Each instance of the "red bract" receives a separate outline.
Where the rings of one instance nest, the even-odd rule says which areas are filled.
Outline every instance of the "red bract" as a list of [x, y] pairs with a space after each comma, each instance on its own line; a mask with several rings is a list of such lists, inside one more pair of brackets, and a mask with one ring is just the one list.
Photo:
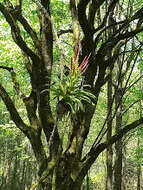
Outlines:
[[88, 57], [86, 56], [83, 60], [79, 67], [78, 68], [80, 69], [81, 75], [83, 75], [87, 69], [88, 67], [88, 62], [91, 55], [91, 52]]
[[70, 68], [72, 72], [73, 66], [73, 58], [71, 56], [71, 61]]
[[75, 48], [74, 57], [74, 63], [75, 65], [76, 61], [78, 54], [79, 49]]
[[80, 41], [79, 39], [78, 48], [75, 48], [74, 57], [74, 62], [72, 56], [71, 58], [71, 65], [70, 66], [72, 74], [73, 76], [75, 74], [75, 70], [78, 69], [81, 73], [81, 75], [83, 75], [87, 69], [88, 67], [88, 62], [91, 55], [91, 53], [83, 59], [82, 64], [81, 62], [80, 66], [76, 67], [76, 63], [77, 65], [78, 63], [80, 52]]

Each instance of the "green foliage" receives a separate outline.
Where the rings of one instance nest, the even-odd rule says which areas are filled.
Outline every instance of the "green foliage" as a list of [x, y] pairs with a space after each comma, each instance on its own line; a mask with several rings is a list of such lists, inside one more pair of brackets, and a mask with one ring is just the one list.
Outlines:
[[[51, 13], [54, 19], [54, 23], [57, 29], [63, 28], [61, 29], [63, 29], [68, 26], [69, 28], [69, 24], [70, 22], [70, 27], [72, 22], [71, 19], [70, 12], [68, 10], [69, 5], [68, 2], [64, 2], [61, 0], [55, 0], [57, 1], [53, 0], [55, 1], [51, 1]], [[67, 21], [68, 19], [68, 23]]]
[[[0, 185], [1, 189], [7, 189], [5, 188], [19, 190], [19, 189], [23, 190], [27, 188], [28, 190], [30, 187], [32, 182], [32, 178], [34, 178], [35, 172], [37, 169], [36, 161], [29, 143], [28, 139], [24, 137], [24, 135], [16, 128], [15, 124], [11, 121], [8, 122], [8, 123], [4, 125], [0, 125], [0, 148], [1, 146], [0, 153]], [[5, 181], [7, 178], [7, 184]]]
[[82, 77], [79, 72], [76, 76], [72, 76], [72, 74], [70, 74], [67, 76], [64, 75], [64, 76], [63, 80], [57, 79], [59, 80], [56, 80], [55, 84], [51, 86], [51, 89], [53, 93], [54, 97], [55, 98], [59, 98], [59, 100], [63, 100], [66, 105], [69, 105], [72, 112], [73, 113], [75, 113], [81, 109], [82, 110], [84, 110], [83, 103], [83, 101], [87, 102], [91, 104], [93, 103], [92, 100], [93, 99], [95, 99], [95, 97], [92, 93], [85, 89], [83, 88], [88, 86], [81, 83], [83, 82]]
[[[84, 84], [83, 78], [84, 79], [83, 75], [88, 67], [88, 61], [90, 57], [90, 55], [86, 56], [81, 63], [79, 67], [80, 46], [80, 41], [79, 39], [78, 47], [75, 48], [74, 56], [74, 60], [71, 56], [71, 62], [69, 72], [66, 76], [66, 74], [61, 75], [61, 79], [57, 78], [56, 79], [54, 83], [55, 83], [53, 86], [53, 83], [50, 89], [53, 92], [54, 98], [58, 98], [62, 103], [63, 104], [67, 107], [67, 111], [72, 111], [73, 114], [79, 111], [80, 110], [84, 111], [84, 109], [83, 102], [87, 102], [91, 104], [93, 103], [92, 99], [95, 99], [95, 96], [89, 91], [86, 88], [90, 86], [84, 85]], [[70, 109], [68, 110], [68, 105]]]

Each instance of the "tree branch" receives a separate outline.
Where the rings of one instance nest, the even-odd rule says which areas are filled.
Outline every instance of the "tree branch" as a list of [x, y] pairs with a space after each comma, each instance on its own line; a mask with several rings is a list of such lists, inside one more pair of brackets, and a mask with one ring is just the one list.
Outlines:
[[6, 20], [9, 24], [11, 26], [11, 30], [13, 39], [18, 46], [34, 61], [32, 62], [37, 62], [38, 59], [39, 61], [39, 58], [27, 45], [21, 36], [19, 27], [18, 26], [16, 23], [15, 18], [13, 17], [8, 9], [0, 3], [0, 10], [4, 16]]
[[16, 7], [17, 5], [21, 11], [23, 0], [18, 0], [17, 3]]
[[68, 29], [66, 30], [61, 30], [57, 33], [58, 37], [59, 37], [64, 34], [69, 33], [73, 33], [73, 29]]
[[[49, 140], [53, 130], [55, 121], [54, 120], [51, 109], [50, 100], [50, 94], [48, 89], [50, 88], [51, 79], [51, 75], [53, 60], [53, 33], [55, 34], [56, 40], [57, 43], [61, 52], [61, 58], [63, 61], [64, 55], [62, 49], [62, 47], [58, 38], [57, 34], [50, 16], [50, 8], [49, 10], [50, 5], [50, 1], [41, 0], [41, 4], [40, 2], [36, 0], [31, 0], [38, 6], [39, 10], [39, 18], [41, 26], [41, 31], [42, 51], [42, 61], [40, 77], [41, 77], [40, 86], [40, 90], [39, 88], [40, 93], [39, 114], [41, 121], [42, 127], [46, 136], [47, 144]], [[56, 145], [53, 150], [55, 150], [60, 143], [60, 141], [58, 131], [56, 131], [53, 138]], [[53, 153], [58, 153], [57, 151], [53, 151]], [[63, 63], [64, 62], [60, 63], [63, 64]]]
[[114, 0], [112, 1], [111, 2], [106, 13], [100, 26], [96, 29], [95, 30], [94, 32], [96, 32], [103, 28], [103, 27], [107, 25], [105, 24], [107, 20], [107, 18], [108, 18], [110, 14], [112, 14], [115, 7], [119, 0]]
[[74, 47], [78, 45], [79, 37], [80, 33], [80, 29], [78, 19], [78, 13], [77, 8], [75, 2], [75, 0], [70, 0], [70, 8], [72, 17], [73, 27], [73, 41]]
[[27, 136], [28, 128], [28, 127], [23, 121], [16, 109], [13, 102], [8, 94], [1, 84], [0, 82], [0, 95], [7, 108], [8, 112], [9, 111], [11, 118], [19, 129]]
[[89, 23], [89, 22], [86, 15], [86, 10], [87, 6], [90, 1], [91, 0], [80, 0], [80, 1], [77, 8], [78, 8], [78, 19], [81, 27], [85, 36], [89, 36], [93, 35], [93, 31], [94, 31], [90, 24]]
[[125, 109], [122, 113], [123, 116], [132, 106], [142, 100], [140, 99], [139, 99], [135, 101]]
[[102, 152], [108, 147], [116, 142], [120, 139], [127, 133], [131, 130], [134, 129], [143, 123], [143, 117], [141, 118], [140, 119], [135, 121], [130, 124], [127, 125], [116, 134], [111, 137], [110, 140], [103, 143], [101, 143], [97, 145], [92, 147], [87, 155], [87, 156], [82, 159], [83, 165], [82, 163], [82, 168], [79, 173], [78, 178], [77, 177], [76, 181], [83, 179], [87, 172], [95, 161], [100, 153]]
[[19, 83], [18, 83], [16, 78], [16, 74], [13, 69], [12, 67], [2, 66], [0, 66], [1, 69], [5, 69], [10, 72], [13, 84], [14, 84], [14, 87], [16, 91], [18, 96], [23, 100], [27, 97], [24, 95], [24, 92], [23, 94], [21, 90], [20, 89]]
[[33, 41], [33, 42], [35, 46], [39, 51], [40, 53], [41, 51], [40, 42], [35, 31], [33, 30], [25, 18], [20, 14], [18, 14], [18, 17], [17, 17], [20, 22], [24, 28], [30, 36]]
[[93, 28], [94, 24], [95, 15], [97, 11], [102, 5], [105, 1], [106, 0], [92, 0], [92, 3], [90, 4], [89, 11], [88, 20], [90, 24], [91, 22], [91, 24]]
[[4, 69], [10, 72], [11, 71], [13, 70], [13, 67], [1, 66], [0, 67], [2, 69]]
[[15, 89], [17, 94], [23, 101], [24, 103], [24, 100], [26, 97], [22, 91], [21, 92], [20, 86], [18, 82], [16, 76], [16, 74], [13, 69], [10, 73], [11, 73], [12, 83], [13, 81], [14, 87]]
[[[140, 13], [143, 12], [143, 8], [142, 8], [136, 12], [133, 16], [129, 18], [119, 22], [116, 22], [115, 25], [121, 25], [118, 30], [117, 30], [113, 33], [114, 34], [110, 36], [103, 45], [103, 46], [108, 42], [112, 42], [114, 41], [113, 38], [115, 39], [117, 35], [121, 37], [122, 34], [123, 36], [123, 31], [122, 33], [120, 32], [126, 29], [124, 28], [127, 28], [131, 22], [137, 19], [139, 19], [143, 17], [143, 15]], [[95, 49], [100, 39], [100, 37], [103, 33], [104, 32], [113, 25], [109, 25], [102, 29], [102, 31], [96, 36], [95, 43]], [[141, 27], [137, 27], [136, 29], [132, 31], [131, 31], [130, 35], [134, 33], [135, 30], [136, 30], [137, 33], [135, 35], [140, 32], [139, 29]], [[95, 29], [94, 33], [95, 32], [96, 32], [103, 27], [99, 26], [99, 28]], [[126, 36], [125, 35], [125, 34], [128, 35], [126, 34], [130, 32], [125, 32], [124, 35], [124, 39], [128, 37]], [[138, 33], [137, 31], [138, 28]], [[104, 25], [102, 26], [104, 27]]]
[[138, 79], [128, 86], [127, 87], [125, 92], [126, 92], [133, 86], [143, 78], [143, 75], [138, 78]]

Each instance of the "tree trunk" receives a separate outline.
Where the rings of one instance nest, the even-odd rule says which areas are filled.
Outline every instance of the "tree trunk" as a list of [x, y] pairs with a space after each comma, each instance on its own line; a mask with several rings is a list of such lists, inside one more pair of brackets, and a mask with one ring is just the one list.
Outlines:
[[126, 162], [127, 162], [126, 159], [126, 146], [124, 146], [123, 155], [123, 171], [122, 184], [122, 189], [125, 190], [127, 189], [127, 182], [126, 169], [127, 171]]
[[[107, 129], [108, 127], [107, 136], [107, 140], [108, 142], [112, 135], [112, 72], [110, 69], [111, 74], [110, 72], [110, 75], [108, 83], [108, 91], [107, 89], [108, 93], [107, 91], [108, 95], [107, 93], [108, 99], [108, 113], [106, 113], [110, 116], [108, 116]], [[112, 167], [113, 154], [112, 150], [112, 146], [110, 146], [107, 148], [106, 157], [106, 162], [107, 170], [106, 185], [106, 190], [112, 190], [112, 176], [113, 172]]]
[[[116, 114], [116, 132], [118, 133], [122, 126], [122, 104], [121, 100], [122, 94], [122, 87], [121, 70], [121, 64], [120, 60], [118, 60], [117, 67], [117, 82], [115, 100], [116, 107], [117, 111]], [[122, 139], [121, 139], [115, 143], [115, 152], [116, 150], [115, 158], [114, 175], [114, 190], [121, 190], [122, 182]]]
[[[137, 190], [141, 190], [141, 167], [140, 163], [138, 163], [137, 168]], [[142, 116], [142, 102], [140, 99], [139, 105], [140, 117]], [[138, 135], [137, 148], [139, 148], [140, 144], [140, 138]], [[142, 78], [140, 81], [140, 90], [142, 90]], [[140, 74], [140, 76], [142, 76], [142, 72], [143, 73], [141, 69]]]
[[73, 179], [69, 174], [68, 176], [68, 171], [67, 171], [68, 169], [64, 170], [66, 169], [60, 168], [57, 166], [52, 173], [53, 174], [44, 179], [42, 183], [43, 190], [66, 190], [64, 189], [69, 190], [80, 190], [81, 188], [81, 186], [82, 182], [77, 182], [75, 183]]
[[141, 190], [141, 168], [140, 164], [138, 164], [137, 169], [137, 190]]

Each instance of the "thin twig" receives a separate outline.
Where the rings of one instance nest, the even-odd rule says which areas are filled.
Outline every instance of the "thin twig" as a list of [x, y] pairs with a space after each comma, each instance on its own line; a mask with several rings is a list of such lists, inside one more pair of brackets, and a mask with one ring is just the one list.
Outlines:
[[11, 71], [13, 70], [13, 67], [1, 66], [0, 67], [2, 69], [4, 69], [10, 72]]

